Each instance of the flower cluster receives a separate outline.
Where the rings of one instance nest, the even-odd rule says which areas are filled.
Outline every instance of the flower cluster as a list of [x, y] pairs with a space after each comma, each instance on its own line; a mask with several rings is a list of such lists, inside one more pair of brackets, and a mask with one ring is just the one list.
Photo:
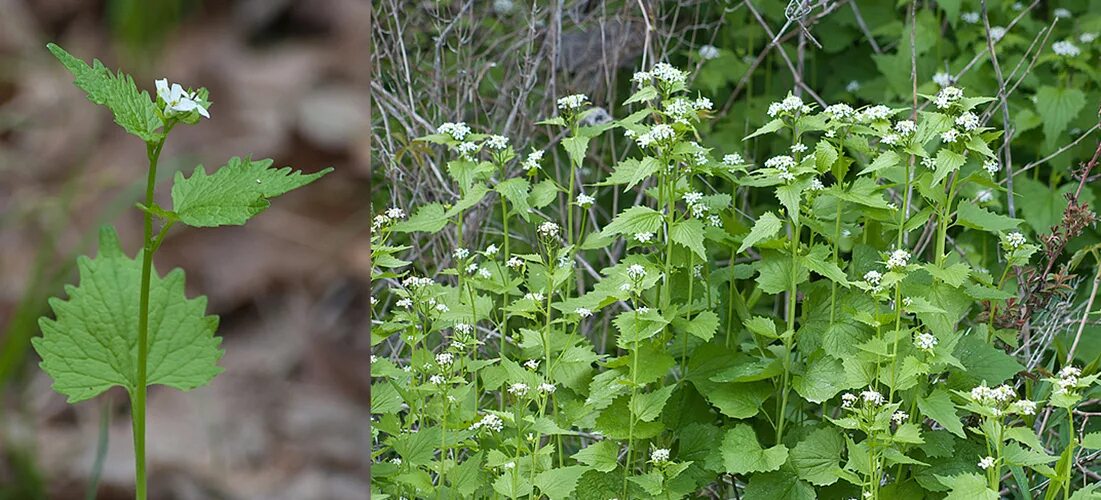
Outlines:
[[482, 428], [486, 428], [499, 433], [503, 428], [503, 422], [501, 418], [494, 414], [486, 414], [481, 419], [470, 426], [470, 430], [478, 430]]
[[674, 138], [676, 134], [673, 128], [667, 124], [656, 124], [647, 131], [636, 138], [637, 145], [644, 148], [649, 146], [666, 142]]
[[583, 94], [574, 94], [557, 99], [557, 108], [564, 111], [574, 111], [581, 108], [588, 103], [588, 97]]
[[375, 216], [372, 222], [372, 230], [378, 230], [392, 223], [397, 220], [403, 219], [406, 216], [405, 211], [399, 208], [393, 207], [380, 214]]
[[1080, 48], [1070, 41], [1064, 40], [1053, 43], [1052, 50], [1057, 55], [1065, 57], [1077, 57], [1081, 52]]
[[938, 339], [932, 334], [925, 331], [914, 336], [914, 345], [920, 350], [928, 352], [935, 348], [938, 343]]
[[890, 255], [886, 262], [887, 269], [892, 271], [901, 269], [906, 267], [909, 263], [911, 256], [910, 252], [900, 249], [895, 249]]
[[470, 134], [471, 130], [464, 122], [448, 122], [440, 125], [437, 129], [438, 133], [448, 135], [453, 139], [457, 141], [463, 141], [466, 136]]
[[935, 97], [933, 102], [938, 109], [947, 109], [963, 97], [963, 91], [956, 87], [952, 86], [948, 86], [941, 89]]
[[781, 101], [771, 103], [767, 112], [768, 116], [773, 117], [786, 114], [791, 115], [799, 113], [809, 113], [811, 110], [810, 106], [804, 104], [801, 98], [790, 94]]

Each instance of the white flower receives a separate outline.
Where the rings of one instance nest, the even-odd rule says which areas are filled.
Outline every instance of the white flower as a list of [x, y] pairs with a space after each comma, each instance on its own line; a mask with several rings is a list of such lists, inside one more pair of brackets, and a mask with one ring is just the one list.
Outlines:
[[905, 412], [901, 411], [897, 411], [892, 414], [891, 420], [895, 423], [900, 424], [909, 419], [909, 415]]
[[845, 87], [846, 91], [850, 93], [854, 93], [860, 89], [861, 85], [859, 81], [855, 80], [851, 80]]
[[529, 385], [522, 383], [514, 383], [508, 388], [508, 392], [519, 397], [523, 397], [527, 394], [529, 390]]
[[548, 394], [553, 394], [556, 390], [556, 385], [544, 382], [539, 385], [538, 388], [539, 391]]
[[508, 147], [509, 141], [507, 137], [499, 135], [492, 135], [487, 139], [486, 144], [489, 148], [500, 151], [505, 149]]
[[167, 79], [160, 79], [155, 81], [157, 95], [165, 104], [164, 113], [167, 115], [172, 115], [177, 112], [182, 113], [189, 113], [196, 110], [202, 117], [211, 118], [206, 108], [197, 101], [198, 97], [194, 92], [186, 92], [180, 84], [174, 82], [170, 88]]
[[701, 58], [705, 60], [709, 60], [717, 58], [720, 54], [718, 49], [711, 45], [704, 45], [699, 48], [699, 54]]
[[791, 147], [791, 151], [795, 153], [800, 153], [804, 152], [808, 149], [806, 145], [802, 143], [796, 143]]
[[436, 363], [442, 366], [446, 366], [452, 364], [454, 358], [452, 354], [448, 352], [443, 352], [436, 355]]
[[1020, 400], [1013, 403], [1012, 408], [1016, 413], [1023, 415], [1035, 415], [1037, 407], [1037, 403], [1033, 401], [1027, 400]]
[[575, 313], [579, 316], [583, 318], [586, 318], [592, 316], [593, 312], [589, 309], [580, 307], [575, 309]]
[[407, 298], [399, 299], [396, 303], [397, 306], [400, 307], [408, 309], [412, 307], [413, 303], [411, 299]]
[[722, 163], [727, 166], [733, 166], [744, 163], [744, 158], [739, 154], [737, 153], [725, 154], [722, 159]]
[[578, 206], [586, 208], [592, 205], [595, 201], [594, 197], [584, 193], [579, 193], [576, 198], [575, 202]]
[[477, 430], [484, 427], [497, 432], [501, 431], [503, 427], [503, 421], [496, 414], [486, 414], [477, 422], [471, 425], [471, 430]]
[[698, 203], [702, 200], [703, 194], [699, 192], [688, 192], [683, 195], [683, 198], [686, 203], [690, 205]]
[[580, 108], [588, 102], [588, 97], [583, 94], [573, 94], [558, 99], [557, 102], [558, 109], [563, 110], [575, 110]]
[[960, 15], [961, 20], [969, 24], [977, 24], [980, 18], [980, 13], [973, 11], [965, 12]]
[[933, 75], [932, 79], [938, 86], [942, 87], [946, 87], [952, 84], [953, 80], [951, 75], [946, 72], [938, 72]]
[[994, 192], [990, 189], [985, 189], [978, 192], [976, 196], [976, 201], [980, 203], [985, 203], [990, 201], [994, 199]]
[[1068, 57], [1075, 57], [1079, 55], [1081, 51], [1078, 47], [1071, 42], [1066, 40], [1055, 42], [1052, 46], [1052, 50], [1058, 55]]
[[449, 307], [442, 303], [440, 303], [435, 306], [435, 308], [437, 311], [442, 313], [447, 312], [449, 311]]
[[475, 329], [472, 325], [464, 323], [458, 323], [453, 326], [454, 331], [464, 334], [470, 334]]
[[983, 168], [989, 175], [993, 176], [997, 174], [1000, 170], [1000, 166], [997, 161], [993, 160], [988, 160], [983, 163]]
[[889, 202], [888, 204], [887, 202], [887, 208], [894, 211], [898, 210], [898, 208], [897, 204], [893, 202]]
[[651, 454], [651, 461], [656, 463], [660, 463], [668, 461], [670, 454], [670, 450], [662, 448], [653, 450]]
[[943, 109], [947, 108], [963, 97], [963, 91], [956, 87], [952, 86], [948, 86], [941, 89], [935, 97], [934, 102], [938, 109]]
[[631, 80], [635, 84], [640, 86], [645, 84], [652, 80], [653, 76], [650, 72], [640, 71], [634, 73]]
[[705, 97], [699, 97], [692, 103], [692, 107], [698, 111], [703, 110], [711, 110], [713, 107], [713, 102], [709, 98]]
[[438, 126], [438, 133], [448, 135], [457, 141], [462, 141], [472, 130], [463, 122], [452, 123], [451, 121]]
[[540, 292], [529, 292], [525, 294], [524, 299], [531, 300], [537, 302], [542, 302], [545, 298], [544, 294]]
[[1059, 18], [1072, 18], [1072, 15], [1071, 11], [1065, 8], [1058, 8], [1053, 11], [1054, 17]]
[[841, 103], [828, 105], [824, 110], [824, 113], [835, 119], [851, 118], [855, 113], [852, 107], [847, 104]]
[[804, 107], [804, 102], [797, 96], [789, 95], [781, 101], [770, 104], [768, 110], [768, 114], [770, 117], [774, 117], [782, 113], [793, 113], [802, 111]]
[[653, 77], [664, 83], [671, 85], [680, 84], [685, 84], [687, 77], [687, 73], [678, 69], [667, 63], [657, 63], [650, 73]]
[[946, 143], [955, 143], [959, 136], [959, 132], [955, 129], [950, 129], [942, 133], [941, 136], [942, 141]]
[[470, 254], [469, 250], [465, 248], [460, 247], [453, 250], [453, 256], [457, 259], [466, 259]]
[[461, 156], [469, 159], [472, 155], [478, 151], [479, 147], [476, 143], [470, 142], [462, 142], [456, 147]]
[[475, 274], [480, 270], [480, 266], [476, 263], [472, 263], [467, 266], [466, 270], [468, 274]]
[[916, 125], [913, 121], [909, 120], [901, 120], [895, 124], [895, 131], [903, 135], [908, 135], [914, 133], [917, 129]]
[[907, 266], [911, 255], [907, 250], [897, 249], [891, 253], [886, 263], [886, 267], [890, 270], [893, 270]]
[[646, 243], [652, 240], [654, 234], [647, 232], [641, 232], [636, 234], [635, 232], [634, 237], [638, 242], [642, 243]]
[[923, 351], [930, 351], [938, 344], [938, 340], [933, 334], [926, 332], [916, 334], [914, 341], [914, 346]]
[[809, 190], [814, 191], [819, 191], [825, 189], [825, 185], [816, 177], [811, 180], [811, 182], [809, 186]]
[[628, 277], [634, 280], [640, 280], [646, 276], [646, 270], [642, 265], [638, 264], [633, 264], [628, 267], [627, 272]]
[[967, 131], [971, 131], [977, 129], [980, 124], [979, 117], [972, 112], [968, 111], [956, 118], [955, 123]]
[[437, 375], [432, 375], [429, 380], [431, 384], [438, 385], [442, 384], [445, 382], [445, 378], [443, 376], [436, 374]]
[[874, 105], [861, 110], [857, 116], [857, 120], [864, 123], [885, 120], [889, 118], [894, 112], [888, 107], [884, 105]]
[[873, 405], [881, 405], [884, 401], [883, 395], [874, 390], [866, 390], [861, 393], [861, 396], [864, 401]]
[[769, 168], [774, 168], [782, 170], [786, 170], [796, 166], [796, 162], [791, 156], [785, 155], [778, 155], [780, 156], [775, 156], [765, 161], [764, 165]]
[[523, 266], [523, 261], [517, 257], [513, 256], [506, 262], [506, 266], [510, 268], [518, 268]]
[[385, 213], [388, 218], [395, 219], [400, 219], [405, 217], [405, 211], [399, 208], [393, 207], [388, 209], [387, 209]]
[[499, 249], [495, 244], [491, 244], [485, 248], [485, 254], [488, 256], [493, 256], [497, 254], [499, 250]]
[[994, 466], [995, 462], [994, 457], [990, 456], [986, 456], [979, 461], [977, 465], [984, 470], [988, 469]]
[[541, 160], [545, 152], [541, 150], [532, 150], [523, 162], [522, 167], [526, 170], [534, 170], [539, 168]]
[[717, 215], [708, 215], [708, 222], [711, 226], [716, 227], [722, 227], [722, 222], [721, 218]]
[[556, 223], [549, 221], [545, 221], [537, 228], [537, 232], [542, 236], [548, 238], [557, 238], [560, 232], [560, 226]]
[[1079, 42], [1085, 44], [1089, 44], [1096, 40], [1098, 34], [1093, 32], [1086, 32], [1088, 33], [1083, 33], [1078, 37]]
[[1008, 245], [1014, 249], [1019, 248], [1026, 243], [1026, 239], [1021, 232], [1012, 232], [1007, 235], [1005, 240]]
[[898, 134], [892, 133], [887, 133], [881, 140], [882, 143], [890, 145], [895, 145], [899, 143], [900, 138]]
[[846, 393], [842, 395], [842, 406], [846, 408], [850, 408], [858, 400], [857, 396], [851, 393]]
[[1007, 31], [1006, 27], [999, 26], [995, 26], [990, 28], [990, 38], [993, 42], [997, 42], [1001, 40], [1005, 35]]
[[637, 137], [636, 142], [641, 147], [647, 147], [653, 144], [673, 138], [676, 135], [674, 130], [669, 124], [656, 124], [649, 131]]
[[524, 362], [524, 366], [529, 369], [532, 370], [536, 370], [540, 364], [540, 360], [535, 359], [531, 359]]
[[864, 276], [864, 280], [868, 283], [874, 286], [879, 285], [882, 278], [882, 274], [874, 270], [872, 270], [867, 272]]
[[1081, 375], [1081, 369], [1071, 365], [1068, 365], [1061, 369], [1058, 375], [1063, 378], [1072, 377], [1077, 377]]
[[516, 464], [512, 461], [510, 461], [502, 465], [502, 468], [507, 469], [514, 469]]

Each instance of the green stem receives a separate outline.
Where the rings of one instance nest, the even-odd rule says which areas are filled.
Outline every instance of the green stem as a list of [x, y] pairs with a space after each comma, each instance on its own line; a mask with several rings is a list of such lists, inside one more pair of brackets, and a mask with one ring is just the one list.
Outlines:
[[[135, 500], [143, 500], [147, 499], [145, 442], [146, 420], [147, 370], [150, 285], [153, 255], [155, 250], [153, 231], [153, 214], [148, 210], [143, 213], [143, 236], [142, 269], [140, 293], [139, 311], [137, 367], [136, 386], [131, 393], [133, 438], [135, 455]], [[164, 143], [163, 139], [155, 144], [147, 144], [147, 154], [149, 162], [145, 202], [146, 208], [152, 208], [154, 203], [154, 194], [158, 161]]]

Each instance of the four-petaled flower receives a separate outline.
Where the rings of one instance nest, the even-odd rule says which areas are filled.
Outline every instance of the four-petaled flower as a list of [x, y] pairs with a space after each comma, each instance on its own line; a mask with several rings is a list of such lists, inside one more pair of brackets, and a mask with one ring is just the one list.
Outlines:
[[186, 114], [196, 110], [202, 117], [211, 118], [205, 106], [198, 101], [197, 95], [193, 92], [188, 92], [179, 83], [173, 83], [170, 88], [167, 79], [160, 79], [155, 81], [157, 95], [165, 104], [164, 114], [169, 115], [177, 113]]

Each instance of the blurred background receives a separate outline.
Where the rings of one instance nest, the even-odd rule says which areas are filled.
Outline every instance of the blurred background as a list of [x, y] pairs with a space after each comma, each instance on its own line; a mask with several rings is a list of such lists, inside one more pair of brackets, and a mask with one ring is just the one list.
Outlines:
[[[72, 407], [53, 391], [29, 345], [48, 299], [75, 280], [75, 256], [95, 252], [94, 228], [114, 223], [131, 253], [139, 247], [141, 216], [133, 207], [144, 183], [145, 148], [113, 124], [109, 112], [88, 102], [44, 46], [53, 40], [78, 57], [125, 69], [146, 90], [159, 78], [210, 89], [212, 119], [174, 131], [162, 154], [161, 179], [202, 164], [213, 169], [235, 155], [254, 155], [310, 172], [331, 166], [337, 171], [280, 199], [247, 226], [196, 231], [175, 227], [156, 258], [160, 273], [177, 266], [187, 270], [189, 293], [209, 296], [209, 312], [221, 315], [225, 372], [210, 385], [188, 393], [152, 388], [148, 429], [151, 499], [366, 499], [372, 448], [369, 405], [371, 344], [388, 356], [386, 338], [370, 338], [371, 301], [387, 283], [370, 283], [369, 240], [371, 210], [454, 201], [455, 189], [439, 174], [446, 161], [442, 151], [413, 141], [446, 121], [466, 121], [477, 132], [509, 135], [518, 152], [538, 147], [558, 156], [556, 131], [534, 123], [553, 114], [556, 98], [582, 92], [611, 116], [624, 117], [632, 72], [664, 60], [691, 71], [692, 90], [716, 102], [700, 142], [718, 156], [736, 152], [760, 160], [791, 145], [740, 139], [764, 123], [767, 105], [793, 91], [807, 102], [911, 106], [913, 68], [919, 93], [932, 94], [949, 82], [964, 87], [969, 95], [1006, 95], [1007, 118], [994, 106], [983, 118], [1012, 130], [1010, 143], [999, 152], [1017, 171], [1011, 192], [1003, 184], [965, 195], [997, 212], [1010, 212], [1025, 220], [1033, 238], [1060, 219], [1073, 167], [1088, 159], [1096, 146], [1101, 82], [1098, 65], [1101, 0], [666, 0], [0, 0], [0, 499], [81, 498], [122, 499], [132, 497], [132, 448], [125, 392], [116, 391]], [[431, 275], [445, 262], [454, 235], [442, 233], [411, 242], [418, 272]], [[585, 175], [597, 179], [628, 151], [621, 136], [607, 133], [592, 148]], [[1065, 319], [1080, 316], [1088, 291], [1070, 291], [1064, 314], [1050, 317], [1044, 327], [1063, 333]], [[1101, 329], [1092, 323], [1077, 356], [1087, 364], [1101, 355]], [[1067, 252], [1101, 242], [1092, 227]], [[492, 211], [483, 207], [467, 214], [468, 224], [483, 224]], [[1076, 46], [1074, 56], [1053, 51], [1060, 40]], [[987, 39], [996, 37], [997, 64], [989, 58]], [[632, 202], [615, 198], [605, 216]], [[990, 29], [977, 19], [985, 4]], [[1094, 200], [1093, 183], [1082, 198]]]
[[52, 389], [27, 341], [38, 333], [37, 318], [49, 312], [44, 301], [75, 280], [75, 256], [95, 253], [95, 227], [116, 224], [131, 255], [141, 244], [141, 213], [133, 207], [142, 195], [146, 168], [145, 147], [114, 124], [109, 111], [88, 101], [44, 46], [52, 40], [87, 62], [94, 58], [132, 74], [139, 87], [151, 91], [157, 78], [210, 89], [212, 118], [194, 126], [175, 128], [163, 151], [159, 197], [166, 204], [171, 176], [180, 169], [188, 173], [199, 164], [215, 169], [232, 156], [267, 157], [310, 173], [332, 165], [337, 171], [309, 187], [281, 198], [247, 226], [199, 231], [175, 227], [155, 259], [159, 272], [185, 268], [189, 295], [207, 294], [210, 313], [221, 315], [225, 372], [210, 385], [187, 393], [156, 387], [150, 388], [148, 435], [151, 499], [332, 499], [366, 498], [369, 453], [366, 298], [368, 86], [368, 2], [353, 0], [282, 1], [0, 0], [0, 423], [0, 499], [88, 498], [102, 439], [106, 437], [97, 499], [133, 498], [133, 454], [126, 393], [120, 389], [72, 407]]

